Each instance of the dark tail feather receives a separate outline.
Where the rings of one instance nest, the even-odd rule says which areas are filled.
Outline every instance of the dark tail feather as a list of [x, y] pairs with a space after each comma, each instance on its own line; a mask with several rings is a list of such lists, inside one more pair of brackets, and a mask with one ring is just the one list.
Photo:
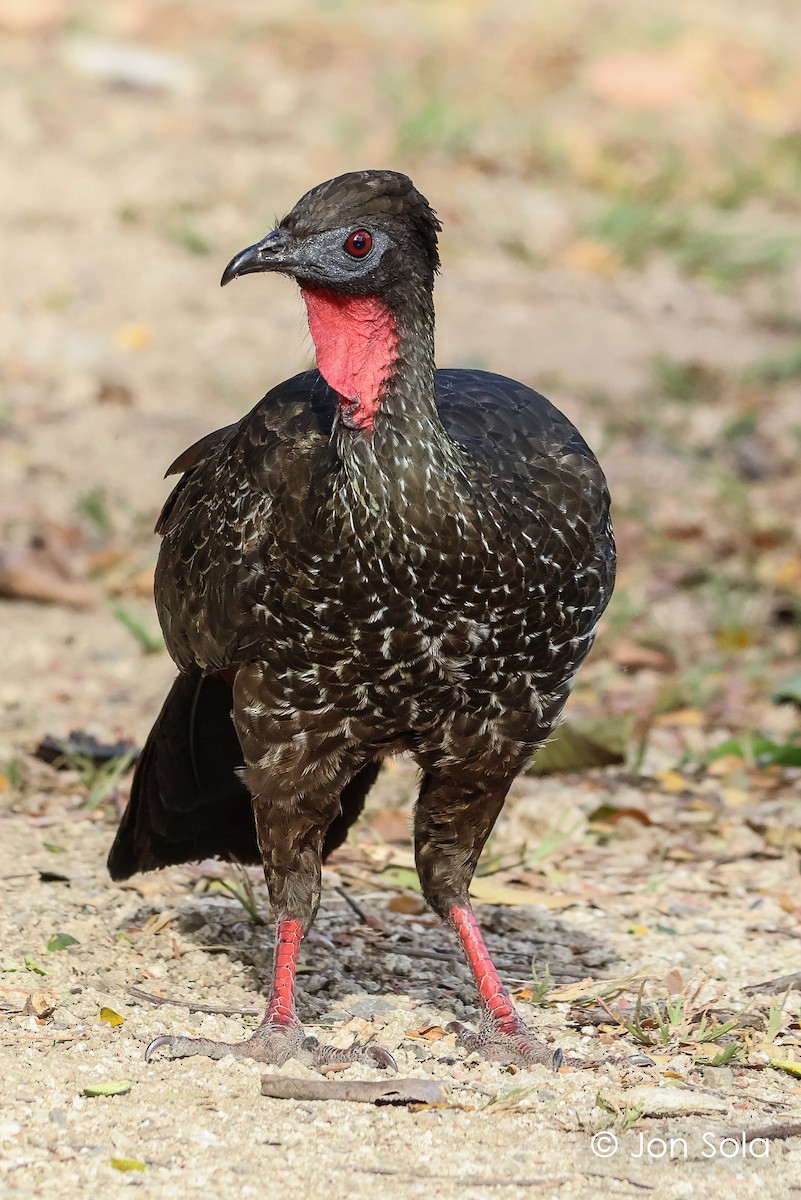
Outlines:
[[122, 880], [137, 872], [217, 855], [245, 862], [260, 862], [249, 791], [236, 773], [243, 764], [242, 752], [231, 717], [232, 693], [230, 685], [220, 677], [204, 677], [197, 670], [178, 676], [148, 738], [134, 774], [130, 799], [108, 858], [108, 869], [113, 879]]

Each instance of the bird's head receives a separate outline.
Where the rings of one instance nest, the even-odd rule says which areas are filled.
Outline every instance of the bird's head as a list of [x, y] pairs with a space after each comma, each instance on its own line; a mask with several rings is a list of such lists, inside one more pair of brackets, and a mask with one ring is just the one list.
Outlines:
[[433, 390], [433, 279], [439, 265], [437, 233], [441, 226], [429, 204], [405, 175], [387, 169], [347, 173], [322, 184], [305, 194], [270, 234], [234, 257], [222, 275], [222, 285], [245, 273], [275, 272], [292, 276], [301, 287], [321, 375], [339, 395], [342, 421], [347, 428], [371, 432], [391, 380], [399, 375], [399, 364], [417, 359], [417, 366], [405, 374], [428, 378]]
[[223, 286], [240, 275], [261, 272], [277, 272], [292, 276], [304, 287], [320, 288], [350, 296], [383, 295], [389, 300], [404, 288], [424, 286], [430, 290], [438, 267], [437, 233], [441, 226], [433, 210], [406, 175], [388, 170], [366, 170], [341, 175], [308, 191], [267, 237], [237, 254], [227, 266], [221, 280]]

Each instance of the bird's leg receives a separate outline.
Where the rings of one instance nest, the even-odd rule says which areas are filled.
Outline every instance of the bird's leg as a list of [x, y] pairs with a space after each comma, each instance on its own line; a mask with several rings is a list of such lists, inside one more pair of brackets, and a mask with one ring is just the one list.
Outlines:
[[259, 1027], [249, 1039], [231, 1043], [204, 1038], [163, 1035], [155, 1039], [147, 1048], [145, 1057], [148, 1062], [154, 1051], [161, 1046], [168, 1046], [172, 1057], [202, 1056], [218, 1059], [229, 1055], [252, 1058], [278, 1065], [301, 1052], [307, 1057], [312, 1057], [316, 1044], [315, 1039], [306, 1037], [295, 1013], [295, 980], [299, 948], [303, 933], [301, 921], [286, 918], [277, 922], [271, 991], [267, 1009]]
[[459, 1043], [469, 1050], [474, 1051], [493, 1061], [525, 1065], [539, 1063], [558, 1069], [563, 1057], [560, 1050], [554, 1051], [534, 1037], [517, 1012], [508, 991], [502, 982], [485, 944], [471, 905], [467, 900], [451, 905], [448, 915], [449, 923], [457, 934], [476, 983], [483, 1016], [477, 1034], [459, 1022], [450, 1022], [448, 1030], [456, 1033]]
[[452, 1022], [447, 1029], [456, 1033], [459, 1044], [493, 1061], [523, 1065], [542, 1063], [557, 1069], [562, 1060], [561, 1050], [553, 1051], [536, 1038], [520, 1017], [491, 959], [468, 898], [468, 887], [481, 851], [503, 803], [509, 784], [490, 790], [465, 791], [465, 786], [426, 777], [415, 812], [415, 844], [417, 865], [424, 896], [430, 905], [456, 932], [475, 980], [482, 1012], [478, 1033], [457, 1022]]
[[270, 996], [264, 1018], [256, 1031], [247, 1039], [231, 1043], [209, 1039], [177, 1036], [159, 1036], [146, 1048], [147, 1061], [158, 1047], [168, 1047], [172, 1057], [203, 1056], [217, 1059], [230, 1055], [279, 1065], [292, 1057], [299, 1058], [318, 1069], [336, 1063], [366, 1062], [386, 1068], [397, 1069], [390, 1053], [372, 1042], [341, 1048], [320, 1044], [317, 1039], [306, 1035], [297, 1017], [295, 1003], [295, 983], [300, 942], [315, 918], [320, 896], [322, 842], [331, 816], [307, 797], [303, 810], [296, 805], [284, 805], [257, 797], [253, 800], [257, 834], [276, 923], [276, 939]]
[[293, 1057], [301, 1059], [313, 1067], [324, 1067], [332, 1064], [362, 1061], [393, 1070], [397, 1069], [392, 1055], [375, 1043], [354, 1044], [346, 1048], [320, 1044], [316, 1038], [306, 1035], [296, 1015], [295, 1000], [295, 981], [299, 948], [303, 933], [301, 921], [285, 917], [277, 926], [271, 992], [264, 1018], [256, 1031], [247, 1039], [232, 1043], [205, 1038], [193, 1038], [174, 1035], [162, 1035], [153, 1040], [147, 1048], [145, 1056], [148, 1062], [159, 1047], [168, 1047], [172, 1058], [198, 1056], [219, 1059], [229, 1055], [279, 1065]]

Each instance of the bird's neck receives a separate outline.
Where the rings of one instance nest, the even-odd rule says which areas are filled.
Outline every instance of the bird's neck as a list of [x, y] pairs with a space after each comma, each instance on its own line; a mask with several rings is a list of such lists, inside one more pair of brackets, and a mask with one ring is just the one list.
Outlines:
[[422, 292], [399, 305], [390, 305], [380, 296], [350, 296], [314, 287], [301, 288], [320, 373], [339, 398], [339, 426], [344, 438], [362, 439], [410, 425], [439, 424], [434, 399], [434, 318], [431, 294]]

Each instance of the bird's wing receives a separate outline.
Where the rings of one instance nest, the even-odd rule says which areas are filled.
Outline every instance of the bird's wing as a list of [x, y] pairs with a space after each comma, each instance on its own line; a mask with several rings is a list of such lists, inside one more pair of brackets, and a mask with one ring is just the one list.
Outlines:
[[276, 497], [307, 488], [311, 458], [329, 444], [337, 399], [317, 372], [309, 370], [275, 387], [243, 420], [207, 436], [177, 458], [170, 471], [185, 471], [164, 506], [157, 528], [163, 539], [156, 572], [156, 604], [170, 655], [184, 671], [197, 664], [206, 672], [218, 671], [249, 658], [254, 647], [247, 640], [258, 636], [258, 623], [252, 622], [253, 607], [264, 600], [268, 584]]
[[559, 640], [575, 639], [589, 648], [595, 626], [612, 592], [615, 567], [615, 550], [609, 515], [610, 502], [605, 478], [595, 456], [570, 421], [544, 397], [517, 381], [483, 371], [445, 370], [436, 372], [437, 401], [442, 421], [451, 438], [466, 451], [467, 469], [481, 508], [498, 510], [517, 557], [526, 561], [528, 575], [551, 593], [554, 599], [549, 619]]
[[598, 483], [605, 492], [605, 480], [594, 455], [570, 421], [545, 397], [524, 384], [484, 370], [438, 370], [435, 377], [438, 408], [447, 432], [479, 462], [489, 465], [494, 476], [513, 479], [520, 470], [529, 475], [545, 464], [547, 459], [575, 456], [583, 477], [592, 485]]
[[436, 372], [437, 403], [443, 423], [450, 437], [464, 449], [478, 479], [489, 493], [510, 497], [529, 510], [530, 520], [549, 520], [557, 509], [571, 518], [577, 511], [593, 536], [608, 525], [609, 499], [605, 477], [592, 451], [570, 421], [542, 395], [516, 381], [489, 372], [465, 370], [441, 370]]

